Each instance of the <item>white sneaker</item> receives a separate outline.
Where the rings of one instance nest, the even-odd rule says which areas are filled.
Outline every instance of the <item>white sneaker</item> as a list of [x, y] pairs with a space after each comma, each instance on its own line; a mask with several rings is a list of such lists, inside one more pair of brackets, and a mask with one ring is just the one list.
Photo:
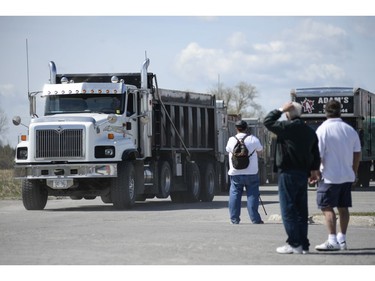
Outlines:
[[293, 247], [288, 244], [280, 247], [279, 247], [276, 249], [277, 253], [284, 254], [302, 254], [302, 247], [301, 245], [297, 247]]
[[340, 231], [338, 234], [337, 232], [337, 240], [340, 246], [340, 250], [347, 250], [346, 237], [347, 236], [343, 235]]
[[328, 240], [326, 241], [325, 242], [321, 244], [316, 246], [315, 249], [319, 251], [335, 251], [340, 250], [340, 245], [338, 243], [334, 244], [331, 244]]
[[341, 242], [339, 243], [340, 247], [340, 250], [347, 250], [347, 246], [346, 241]]

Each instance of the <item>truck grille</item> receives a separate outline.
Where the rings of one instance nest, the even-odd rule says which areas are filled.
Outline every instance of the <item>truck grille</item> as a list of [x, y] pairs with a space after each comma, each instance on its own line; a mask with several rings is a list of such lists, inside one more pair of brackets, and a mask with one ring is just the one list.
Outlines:
[[83, 157], [83, 129], [69, 129], [61, 130], [50, 129], [46, 130], [36, 130], [36, 158], [79, 158]]

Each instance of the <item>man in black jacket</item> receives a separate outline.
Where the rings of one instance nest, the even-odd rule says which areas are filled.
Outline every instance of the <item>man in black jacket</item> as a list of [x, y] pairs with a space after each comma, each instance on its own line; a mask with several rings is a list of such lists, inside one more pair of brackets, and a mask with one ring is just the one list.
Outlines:
[[[311, 183], [317, 181], [319, 175], [320, 157], [317, 137], [315, 131], [300, 119], [302, 107], [299, 103], [293, 102], [288, 102], [281, 109], [272, 111], [264, 118], [264, 124], [267, 129], [277, 135], [275, 156], [274, 171], [278, 173], [278, 178], [279, 198], [282, 218], [285, 230], [288, 237], [285, 246], [279, 247], [275, 250], [281, 254], [289, 254], [293, 253], [302, 254], [308, 253], [310, 244], [308, 238], [308, 206], [307, 189], [309, 178]], [[285, 111], [287, 120], [277, 121]]]

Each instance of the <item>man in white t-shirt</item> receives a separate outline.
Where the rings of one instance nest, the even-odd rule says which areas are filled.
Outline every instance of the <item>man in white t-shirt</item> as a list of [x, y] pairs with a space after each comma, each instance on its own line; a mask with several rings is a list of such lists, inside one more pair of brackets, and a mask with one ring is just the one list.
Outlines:
[[247, 210], [252, 223], [257, 224], [263, 224], [263, 222], [258, 211], [259, 203], [259, 186], [258, 163], [258, 155], [263, 149], [263, 148], [258, 138], [250, 134], [245, 138], [244, 143], [249, 151], [250, 159], [250, 163], [248, 167], [244, 169], [237, 169], [233, 168], [232, 160], [232, 153], [238, 139], [241, 140], [246, 136], [247, 124], [245, 121], [241, 120], [236, 122], [235, 126], [237, 131], [236, 138], [234, 136], [230, 137], [227, 143], [226, 150], [229, 154], [229, 168], [228, 175], [230, 176], [229, 209], [230, 217], [232, 224], [239, 224], [240, 220], [241, 204], [241, 200], [244, 187], [246, 188], [247, 200]]
[[[352, 185], [355, 181], [360, 159], [361, 147], [359, 136], [352, 126], [346, 123], [340, 118], [341, 114], [341, 103], [335, 100], [327, 102], [325, 109], [327, 120], [322, 123], [318, 128], [316, 132], [319, 140], [319, 148], [321, 159], [321, 165], [320, 169], [321, 175], [321, 179], [318, 184], [317, 193], [317, 202], [318, 208], [322, 210], [329, 233], [327, 241], [314, 248], [319, 251], [347, 250], [346, 235], [350, 216], [348, 207], [352, 207], [351, 189]], [[336, 216], [334, 208], [338, 207], [340, 231], [336, 234]]]

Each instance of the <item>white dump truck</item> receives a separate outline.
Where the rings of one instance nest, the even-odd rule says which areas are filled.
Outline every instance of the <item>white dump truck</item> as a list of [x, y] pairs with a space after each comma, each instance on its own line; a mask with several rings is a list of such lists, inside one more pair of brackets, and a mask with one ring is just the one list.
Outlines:
[[[226, 108], [221, 100], [217, 102], [214, 95], [162, 89], [158, 87], [156, 75], [148, 72], [149, 59], [145, 59], [140, 72], [134, 73], [76, 74], [57, 74], [55, 63], [50, 61], [50, 80], [40, 92], [29, 93], [31, 121], [26, 134], [21, 136], [21, 140], [17, 146], [15, 160], [15, 177], [22, 180], [22, 192], [23, 204], [27, 210], [40, 210], [45, 208], [49, 196], [65, 196], [74, 199], [94, 199], [99, 195], [104, 203], [112, 203], [116, 209], [129, 209], [138, 201], [156, 197], [161, 198], [170, 197], [173, 202], [183, 202], [212, 201], [215, 194], [228, 188], [228, 158], [224, 148], [228, 137], [228, 122]], [[44, 115], [40, 117], [36, 115], [36, 98], [39, 94], [44, 98]], [[23, 124], [17, 115], [13, 120], [14, 125]]]

